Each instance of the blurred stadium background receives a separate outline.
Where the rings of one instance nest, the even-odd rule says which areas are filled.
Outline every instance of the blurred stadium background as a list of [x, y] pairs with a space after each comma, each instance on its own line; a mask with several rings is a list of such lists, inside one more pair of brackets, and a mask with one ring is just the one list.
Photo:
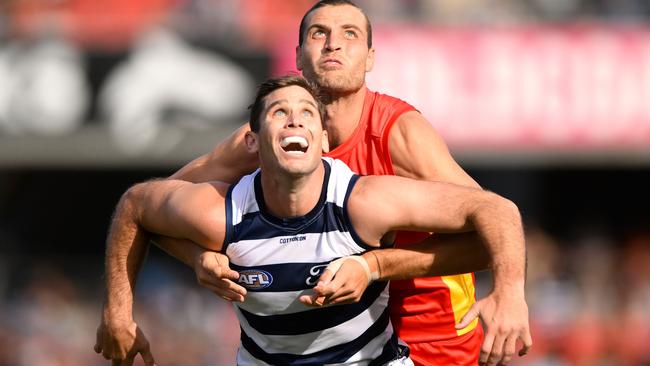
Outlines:
[[[373, 22], [378, 62], [368, 81], [370, 88], [403, 98], [421, 110], [445, 137], [455, 157], [485, 187], [515, 200], [522, 211], [527, 227], [529, 266], [527, 290], [535, 346], [531, 354], [512, 363], [518, 365], [650, 365], [650, 88], [650, 2], [643, 0], [358, 0]], [[245, 120], [245, 110], [257, 81], [292, 70], [299, 18], [314, 1], [225, 0], [1, 0], [0, 5], [0, 365], [107, 365], [92, 349], [101, 306], [104, 238], [110, 214], [121, 193], [131, 184], [156, 176], [165, 176], [210, 148]], [[230, 365], [238, 339], [237, 324], [227, 304], [196, 285], [192, 272], [153, 248], [138, 287], [136, 317], [151, 340], [157, 360], [164, 365]], [[479, 275], [481, 294], [489, 290], [489, 275]]]

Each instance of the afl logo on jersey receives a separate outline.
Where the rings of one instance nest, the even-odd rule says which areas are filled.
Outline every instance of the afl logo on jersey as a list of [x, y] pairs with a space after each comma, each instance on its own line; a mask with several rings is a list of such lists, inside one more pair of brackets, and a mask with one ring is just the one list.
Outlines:
[[265, 271], [261, 270], [247, 270], [243, 271], [239, 271], [240, 275], [238, 283], [248, 289], [257, 290], [263, 289], [271, 285], [273, 278], [271, 274]]

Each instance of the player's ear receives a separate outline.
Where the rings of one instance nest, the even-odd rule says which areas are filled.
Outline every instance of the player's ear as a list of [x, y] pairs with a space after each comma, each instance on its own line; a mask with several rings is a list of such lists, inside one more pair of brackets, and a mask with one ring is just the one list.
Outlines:
[[370, 72], [373, 68], [374, 67], [375, 55], [375, 49], [370, 47], [366, 61], [366, 65], [365, 70], [366, 72]]
[[302, 46], [298, 45], [295, 50], [296, 56], [295, 61], [297, 70], [301, 71], [303, 70], [302, 59], [301, 61], [302, 55], [301, 47]]
[[328, 135], [326, 130], [323, 130], [322, 133], [322, 150], [324, 154], [329, 152], [330, 149], [329, 144]]
[[249, 153], [257, 153], [259, 150], [259, 146], [258, 137], [256, 133], [252, 131], [247, 131], [245, 135], [245, 141], [247, 149]]

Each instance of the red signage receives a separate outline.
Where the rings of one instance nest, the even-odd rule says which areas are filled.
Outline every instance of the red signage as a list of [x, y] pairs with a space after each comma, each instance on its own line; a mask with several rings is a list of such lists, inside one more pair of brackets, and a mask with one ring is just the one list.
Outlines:
[[[451, 145], [459, 147], [492, 147], [635, 148], [650, 147], [650, 28], [575, 25], [562, 27], [457, 28], [376, 27], [373, 40], [376, 50], [375, 69], [367, 75], [369, 88], [398, 97], [412, 104], [424, 114]], [[292, 46], [287, 45], [278, 61], [276, 72], [286, 71], [293, 62]]]

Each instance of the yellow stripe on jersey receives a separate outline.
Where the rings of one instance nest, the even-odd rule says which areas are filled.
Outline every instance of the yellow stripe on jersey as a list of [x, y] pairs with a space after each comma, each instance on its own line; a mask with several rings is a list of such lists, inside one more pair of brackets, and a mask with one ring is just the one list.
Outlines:
[[[475, 301], [475, 289], [473, 281], [472, 274], [460, 274], [462, 275], [442, 276], [442, 280], [449, 288], [452, 307], [454, 313], [455, 323], [459, 323], [462, 318], [469, 310]], [[466, 327], [456, 332], [458, 336], [464, 335], [474, 329], [478, 323], [478, 317]]]

